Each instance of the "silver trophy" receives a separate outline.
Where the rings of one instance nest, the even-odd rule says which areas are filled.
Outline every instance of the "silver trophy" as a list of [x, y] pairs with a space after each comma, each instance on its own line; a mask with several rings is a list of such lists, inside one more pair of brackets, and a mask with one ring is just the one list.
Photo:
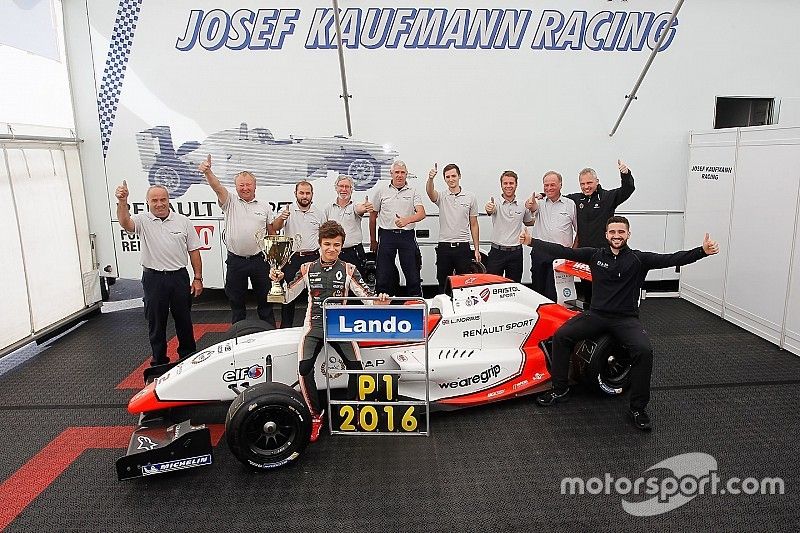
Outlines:
[[[262, 233], [256, 236], [260, 247], [264, 254], [265, 260], [272, 269], [279, 270], [283, 268], [289, 260], [292, 253], [293, 238], [281, 235], [266, 235]], [[272, 286], [267, 298], [267, 301], [271, 303], [285, 303], [285, 295], [281, 282], [272, 282]]]

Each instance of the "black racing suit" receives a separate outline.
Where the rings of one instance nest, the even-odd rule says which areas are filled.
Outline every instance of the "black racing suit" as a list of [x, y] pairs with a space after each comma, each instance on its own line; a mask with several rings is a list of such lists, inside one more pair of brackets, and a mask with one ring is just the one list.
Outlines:
[[625, 246], [615, 255], [609, 246], [602, 248], [569, 248], [556, 244], [533, 239], [532, 246], [551, 254], [555, 257], [574, 260], [590, 265], [594, 288], [590, 310], [571, 318], [557, 330], [554, 336], [552, 366], [551, 370], [553, 389], [560, 392], [567, 388], [570, 360], [575, 345], [578, 341], [608, 333], [629, 350], [632, 359], [630, 404], [632, 410], [643, 410], [649, 402], [653, 355], [651, 344], [638, 316], [638, 299], [648, 270], [691, 264], [707, 256], [702, 247], [670, 254], [660, 254], [635, 250]]
[[[621, 185], [618, 189], [604, 190], [599, 184], [593, 194], [588, 196], [580, 192], [568, 194], [567, 197], [573, 200], [576, 205], [577, 229], [577, 246], [600, 248], [608, 245], [605, 236], [607, 219], [615, 214], [615, 209], [632, 195], [635, 189], [633, 174], [629, 171], [628, 173], [620, 173]], [[585, 301], [591, 304], [593, 283], [581, 279], [580, 284], [581, 292]]]
[[[323, 346], [323, 310], [322, 305], [325, 299], [331, 297], [345, 297], [349, 291], [360, 297], [369, 297], [373, 294], [364, 282], [358, 270], [352, 264], [339, 260], [330, 265], [323, 265], [320, 258], [312, 262], [302, 264], [296, 276], [288, 285], [286, 293], [287, 302], [291, 301], [307, 288], [309, 292], [308, 305], [303, 324], [303, 330], [298, 347], [299, 369], [299, 380], [302, 393], [313, 416], [319, 416], [321, 411], [314, 373], [315, 361]], [[358, 347], [355, 342], [332, 342], [331, 345], [342, 359], [346, 368], [350, 370], [362, 369]], [[351, 397], [355, 397], [356, 375], [350, 373], [348, 387]]]

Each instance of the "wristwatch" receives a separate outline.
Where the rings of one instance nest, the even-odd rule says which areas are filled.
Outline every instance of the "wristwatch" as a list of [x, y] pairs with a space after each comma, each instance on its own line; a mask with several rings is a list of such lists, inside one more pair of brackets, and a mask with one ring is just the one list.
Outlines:
[[194, 280], [203, 282], [203, 278], [202, 277], [198, 277], [196, 276], [195, 275]]

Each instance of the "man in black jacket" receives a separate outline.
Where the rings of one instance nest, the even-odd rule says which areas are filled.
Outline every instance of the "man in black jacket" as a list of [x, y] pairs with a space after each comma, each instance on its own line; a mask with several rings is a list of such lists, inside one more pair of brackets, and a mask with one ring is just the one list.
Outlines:
[[701, 247], [671, 254], [660, 254], [629, 249], [627, 243], [630, 236], [628, 219], [613, 215], [606, 223], [607, 245], [601, 248], [582, 247], [574, 249], [530, 238], [526, 230], [520, 234], [520, 241], [558, 257], [587, 263], [591, 269], [594, 291], [590, 310], [574, 317], [558, 329], [554, 335], [552, 361], [552, 389], [536, 397], [537, 404], [545, 407], [568, 400], [568, 373], [571, 356], [576, 342], [608, 333], [628, 349], [633, 361], [631, 372], [630, 415], [636, 427], [643, 430], [651, 430], [651, 423], [645, 409], [649, 401], [653, 356], [651, 344], [638, 316], [638, 298], [648, 270], [686, 265], [719, 252], [719, 246], [706, 234]]
[[[579, 183], [581, 192], [565, 195], [575, 202], [577, 217], [577, 247], [590, 247], [597, 248], [606, 246], [605, 230], [607, 219], [615, 214], [615, 209], [632, 195], [635, 189], [633, 176], [630, 170], [622, 160], [618, 160], [618, 166], [622, 185], [617, 189], [606, 190], [601, 187], [595, 170], [587, 167], [579, 171]], [[586, 303], [590, 303], [592, 298], [592, 282], [581, 280], [580, 285], [582, 296]]]

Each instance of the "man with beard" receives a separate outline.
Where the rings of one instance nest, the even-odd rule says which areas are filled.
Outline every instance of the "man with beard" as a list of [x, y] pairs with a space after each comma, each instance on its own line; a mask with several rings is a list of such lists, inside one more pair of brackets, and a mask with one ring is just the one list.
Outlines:
[[[633, 176], [630, 170], [622, 160], [618, 160], [618, 166], [622, 185], [617, 189], [606, 190], [601, 187], [595, 170], [587, 167], [579, 171], [579, 183], [581, 192], [565, 195], [576, 203], [577, 214], [577, 246], [584, 247], [605, 247], [605, 222], [615, 214], [615, 209], [632, 195], [635, 189]], [[592, 293], [592, 287], [591, 282], [581, 279], [580, 286], [583, 298], [587, 303], [591, 303]]]
[[690, 250], [664, 254], [632, 250], [626, 245], [630, 236], [628, 219], [619, 215], [608, 218], [606, 226], [607, 245], [601, 248], [582, 247], [575, 249], [531, 238], [525, 230], [520, 235], [520, 242], [539, 248], [556, 257], [584, 262], [590, 266], [594, 285], [594, 296], [589, 310], [572, 318], [560, 327], [554, 335], [552, 359], [552, 389], [535, 398], [538, 405], [545, 407], [566, 401], [569, 397], [568, 376], [571, 355], [577, 342], [607, 333], [628, 349], [632, 360], [629, 416], [637, 428], [648, 432], [652, 428], [650, 419], [645, 410], [649, 401], [653, 354], [649, 339], [639, 319], [638, 299], [648, 270], [687, 265], [719, 252], [719, 246], [706, 233], [702, 246]]
[[[294, 239], [292, 256], [283, 269], [284, 274], [287, 279], [294, 279], [302, 264], [313, 261], [319, 258], [318, 230], [325, 216], [312, 204], [313, 198], [313, 185], [307, 181], [301, 181], [296, 184], [295, 194], [296, 198], [296, 203], [287, 206], [276, 218], [273, 227], [277, 232], [285, 227], [285, 235]], [[293, 327], [295, 311], [295, 302], [291, 301], [283, 306], [280, 327]]]
[[[463, 274], [471, 272], [471, 263], [473, 256], [476, 262], [481, 263], [479, 244], [479, 228], [477, 218], [477, 201], [474, 193], [464, 190], [460, 185], [461, 175], [458, 165], [450, 163], [443, 168], [443, 176], [448, 189], [443, 193], [437, 191], [434, 184], [438, 163], [430, 170], [426, 187], [426, 192], [429, 198], [439, 209], [439, 220], [440, 228], [438, 242], [436, 249], [437, 265], [437, 278], [439, 285], [439, 293], [443, 295], [448, 277], [453, 274]], [[473, 250], [470, 249], [470, 239], [473, 244]]]
[[517, 189], [518, 179], [517, 173], [511, 170], [505, 170], [500, 178], [501, 190], [501, 202], [496, 204], [493, 196], [486, 205], [484, 210], [491, 218], [493, 227], [491, 241], [491, 248], [488, 255], [486, 267], [487, 273], [499, 275], [520, 283], [522, 278], [523, 262], [522, 247], [519, 243], [519, 235], [525, 225], [532, 225], [533, 217], [529, 210], [518, 204], [515, 194]]
[[[123, 229], [138, 236], [141, 243], [142, 284], [144, 293], [144, 307], [152, 353], [152, 366], [170, 363], [167, 353], [166, 330], [168, 315], [172, 314], [179, 343], [177, 351], [180, 358], [184, 358], [196, 351], [191, 314], [192, 296], [198, 297], [203, 290], [202, 263], [200, 252], [202, 244], [192, 223], [186, 216], [170, 211], [168, 190], [160, 185], [151, 186], [145, 195], [149, 211], [131, 216], [127, 201], [129, 193], [126, 180], [116, 190], [118, 221]], [[187, 254], [192, 266], [194, 277], [190, 285], [187, 268]]]
[[264, 256], [256, 239], [257, 233], [274, 234], [272, 224], [273, 217], [269, 204], [256, 198], [256, 180], [254, 175], [247, 171], [240, 172], [234, 178], [236, 194], [235, 196], [220, 182], [211, 169], [211, 154], [198, 167], [217, 196], [219, 205], [224, 213], [225, 229], [223, 235], [223, 240], [228, 251], [226, 261], [225, 292], [228, 297], [232, 313], [231, 322], [235, 323], [246, 319], [245, 299], [249, 280], [253, 287], [257, 303], [257, 312], [260, 319], [274, 325], [274, 317], [267, 299], [269, 288], [268, 274]]

